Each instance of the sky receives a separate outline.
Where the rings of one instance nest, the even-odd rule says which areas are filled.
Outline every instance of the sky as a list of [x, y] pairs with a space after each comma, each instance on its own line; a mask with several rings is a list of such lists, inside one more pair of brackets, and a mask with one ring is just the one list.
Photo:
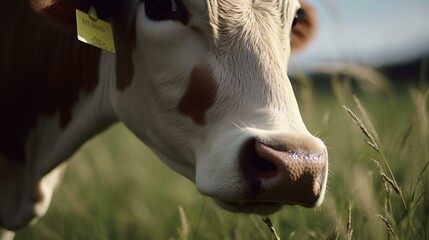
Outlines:
[[350, 62], [376, 67], [391, 65], [415, 59], [429, 53], [429, 0], [307, 0], [316, 10], [319, 26], [313, 42], [303, 51], [292, 57], [291, 64], [304, 71], [312, 71], [323, 65]]

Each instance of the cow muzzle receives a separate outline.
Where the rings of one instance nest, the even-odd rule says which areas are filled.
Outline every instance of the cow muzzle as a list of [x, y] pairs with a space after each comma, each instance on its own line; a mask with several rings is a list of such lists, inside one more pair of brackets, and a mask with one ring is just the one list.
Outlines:
[[248, 185], [247, 196], [242, 201], [224, 202], [220, 201], [220, 205], [231, 211], [258, 213], [264, 215], [276, 211], [284, 205], [300, 205], [306, 207], [314, 207], [319, 205], [323, 200], [326, 187], [328, 164], [328, 158], [326, 148], [321, 140], [310, 135], [304, 134], [279, 134], [265, 138], [251, 138], [245, 142], [240, 154], [240, 171], [245, 181]]

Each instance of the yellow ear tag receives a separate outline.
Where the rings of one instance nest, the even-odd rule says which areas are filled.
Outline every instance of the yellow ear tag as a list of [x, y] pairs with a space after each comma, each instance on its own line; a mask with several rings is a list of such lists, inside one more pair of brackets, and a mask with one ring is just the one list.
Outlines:
[[78, 40], [83, 42], [105, 50], [115, 53], [115, 48], [114, 44], [112, 28], [110, 24], [98, 18], [94, 7], [90, 7], [88, 14], [76, 9], [77, 35]]

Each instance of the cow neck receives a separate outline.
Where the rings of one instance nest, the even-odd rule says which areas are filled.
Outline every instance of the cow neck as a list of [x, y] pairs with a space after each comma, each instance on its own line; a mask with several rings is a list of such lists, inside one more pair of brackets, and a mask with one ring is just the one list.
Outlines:
[[[99, 111], [93, 106], [101, 103], [100, 97], [95, 93], [97, 89], [101, 89], [99, 82], [99, 72], [100, 50], [88, 45], [78, 42], [73, 31], [61, 29], [46, 20], [25, 7], [23, 3], [16, 3], [15, 10], [21, 12], [18, 19], [13, 15], [14, 11], [9, 11], [10, 17], [13, 23], [6, 26], [8, 34], [3, 37], [7, 46], [3, 46], [0, 58], [0, 108], [2, 115], [0, 119], [0, 154], [10, 161], [18, 163], [26, 163], [29, 156], [27, 143], [31, 132], [36, 130], [41, 121], [55, 119], [61, 132], [67, 133], [71, 129], [77, 132], [66, 136], [67, 139], [74, 136], [76, 140], [68, 139], [75, 148], [83, 141], [84, 135], [90, 135], [80, 128], [96, 128], [98, 117], [93, 115]], [[61, 146], [65, 148], [66, 143], [59, 140]], [[59, 139], [63, 136], [52, 136], [53, 139]], [[75, 109], [78, 101], [81, 109]], [[75, 136], [82, 131], [82, 137]], [[81, 96], [91, 96], [83, 98]]]

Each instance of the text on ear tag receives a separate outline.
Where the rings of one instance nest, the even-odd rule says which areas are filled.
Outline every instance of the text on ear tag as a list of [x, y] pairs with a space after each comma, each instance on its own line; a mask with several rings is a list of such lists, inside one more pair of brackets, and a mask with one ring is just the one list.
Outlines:
[[91, 7], [89, 11], [89, 15], [77, 9], [76, 10], [77, 36], [78, 40], [113, 53], [115, 53], [115, 49], [113, 37], [112, 27], [109, 23], [98, 18], [94, 7]]

